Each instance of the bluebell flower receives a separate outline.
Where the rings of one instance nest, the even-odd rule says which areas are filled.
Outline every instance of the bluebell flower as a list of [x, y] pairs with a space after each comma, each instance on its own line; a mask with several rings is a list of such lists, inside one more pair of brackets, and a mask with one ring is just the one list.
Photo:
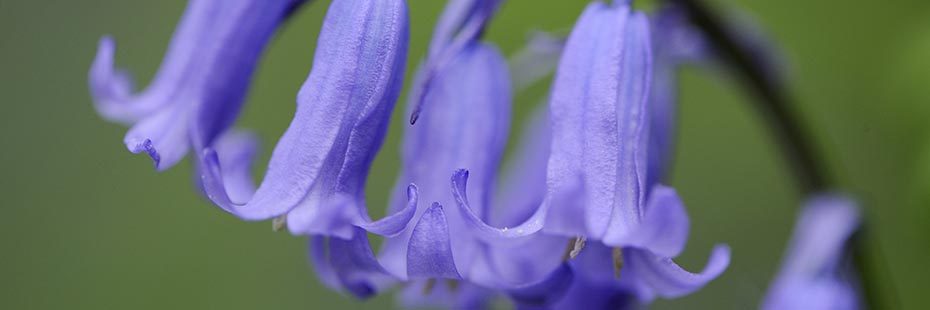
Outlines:
[[[147, 152], [163, 170], [194, 149], [202, 190], [220, 208], [244, 220], [272, 220], [296, 235], [309, 235], [309, 256], [323, 284], [365, 299], [400, 281], [408, 283], [402, 298], [407, 305], [432, 304], [466, 308], [486, 306], [492, 298], [505, 296], [522, 308], [555, 308], [637, 306], [659, 297], [676, 297], [695, 291], [722, 273], [729, 263], [729, 248], [717, 246], [702, 273], [687, 272], [672, 261], [684, 248], [690, 224], [682, 201], [673, 189], [662, 184], [672, 149], [675, 107], [673, 71], [681, 57], [676, 44], [653, 44], [675, 36], [674, 27], [656, 26], [660, 31], [651, 33], [649, 20], [624, 1], [590, 3], [566, 41], [539, 35], [524, 54], [516, 56], [521, 69], [512, 74], [499, 50], [479, 40], [500, 0], [451, 0], [440, 18], [426, 57], [413, 82], [408, 107], [411, 125], [404, 134], [401, 171], [385, 218], [375, 221], [368, 214], [363, 188], [372, 162], [383, 142], [391, 112], [402, 86], [408, 40], [407, 8], [404, 0], [333, 0], [324, 20], [310, 74], [298, 93], [295, 117], [275, 148], [261, 184], [255, 185], [249, 172], [258, 141], [247, 132], [231, 130], [260, 51], [282, 20], [303, 1], [192, 1], [156, 79], [142, 95], [132, 96], [127, 76], [113, 67], [113, 42], [105, 37], [91, 72], [91, 88], [102, 116], [134, 125], [125, 141], [133, 152]], [[535, 114], [522, 139], [517, 161], [505, 174], [501, 187], [496, 183], [510, 124], [512, 83], [522, 88], [547, 74], [557, 57], [558, 67], [549, 104]], [[368, 232], [386, 237], [377, 256], [369, 243]]]
[[[297, 96], [297, 110], [290, 126], [276, 145], [262, 183], [254, 190], [244, 189], [245, 193], [235, 193], [236, 188], [227, 184], [221, 159], [212, 148], [205, 149], [201, 161], [201, 173], [205, 191], [211, 200], [226, 211], [247, 220], [259, 220], [281, 217], [292, 234], [338, 236], [344, 239], [353, 239], [357, 227], [383, 235], [395, 234], [405, 227], [415, 209], [417, 195], [415, 186], [405, 187], [404, 210], [378, 221], [373, 221], [368, 217], [363, 188], [372, 161], [383, 141], [389, 117], [402, 85], [408, 37], [407, 9], [404, 0], [345, 0], [333, 2], [328, 11], [321, 31], [312, 70]], [[233, 200], [236, 196], [249, 198]]]
[[[275, 147], [265, 177], [257, 189], [237, 184], [246, 184], [247, 174], [237, 172], [245, 157], [224, 156], [224, 152], [243, 152], [242, 148], [206, 148], [201, 157], [200, 166], [204, 190], [212, 201], [225, 210], [245, 220], [276, 218], [276, 226], [286, 226], [292, 234], [311, 235], [309, 245], [310, 258], [322, 282], [335, 290], [346, 291], [360, 298], [368, 298], [397, 280], [378, 262], [369, 243], [367, 232], [388, 236], [396, 235], [405, 228], [417, 209], [419, 193], [416, 186], [408, 183], [401, 189], [402, 203], [395, 213], [374, 222], [368, 215], [364, 197], [364, 186], [370, 166], [384, 139], [388, 120], [402, 85], [408, 39], [407, 7], [404, 0], [344, 0], [332, 2], [321, 30], [312, 69], [297, 98], [297, 110], [291, 125]], [[230, 177], [228, 173], [235, 173], [240, 177]]]
[[257, 62], [269, 40], [288, 15], [306, 1], [302, 0], [259, 1], [253, 0], [196, 0], [190, 2], [176, 30], [161, 66], [152, 83], [140, 93], [133, 95], [132, 82], [127, 72], [114, 67], [115, 41], [108, 36], [101, 39], [89, 76], [90, 90], [98, 112], [106, 119], [132, 126], [123, 140], [132, 153], [146, 153], [152, 158], [158, 170], [168, 169], [182, 159], [195, 142], [208, 146], [229, 128], [237, 117]]
[[859, 226], [860, 222], [858, 210], [855, 202], [848, 198], [840, 195], [820, 195], [808, 200], [800, 215], [780, 270], [772, 283], [762, 305], [762, 309], [859, 309], [860, 305], [855, 276], [853, 272], [847, 246], [850, 239]]
[[[402, 278], [460, 278], [469, 276], [477, 245], [469, 234], [461, 233], [466, 230], [456, 208], [444, 208], [455, 205], [449, 186], [449, 177], [456, 169], [467, 168], [480, 177], [481, 185], [473, 188], [471, 194], [485, 201], [489, 199], [506, 141], [509, 126], [511, 98], [509, 76], [505, 60], [494, 47], [476, 41], [469, 44], [435, 75], [434, 80], [425, 90], [424, 101], [432, 107], [424, 110], [417, 124], [409, 127], [405, 133], [403, 143], [403, 167], [396, 192], [400, 192], [404, 184], [415, 183], [420, 185], [420, 195], [424, 201], [439, 202], [431, 208], [419, 210], [415, 218], [418, 222], [396, 238], [387, 239], [381, 256], [387, 268]], [[404, 204], [396, 193], [389, 212], [395, 212]], [[429, 242], [454, 243], [450, 250], [432, 247]], [[482, 202], [480, 213], [487, 214], [488, 203]], [[415, 109], [418, 98], [413, 94], [411, 107]], [[435, 252], [420, 252], [428, 249]], [[443, 240], [433, 240], [441, 236]], [[412, 255], [416, 253], [429, 255]]]
[[[725, 245], [715, 248], [704, 271], [698, 274], [684, 271], [670, 259], [681, 253], [688, 235], [689, 222], [682, 202], [673, 189], [647, 180], [649, 161], [664, 157], [649, 155], [652, 103], [649, 96], [652, 85], [653, 53], [648, 21], [645, 15], [631, 11], [627, 3], [608, 4], [596, 2], [588, 6], [571, 33], [557, 72], [550, 103], [550, 119], [552, 130], [551, 150], [547, 167], [547, 192], [537, 210], [518, 225], [502, 228], [486, 224], [472, 206], [466, 194], [467, 174], [458, 174], [454, 179], [454, 191], [467, 223], [477, 238], [494, 244], [508, 240], [527, 238], [540, 233], [575, 238], [577, 247], [571, 257], [585, 252], [584, 243], [613, 248], [598, 261], [611, 267], [611, 260], [622, 266], [621, 280], [633, 288], [625, 293], [644, 303], [655, 297], [677, 297], [694, 291], [719, 275], [729, 263], [729, 250]], [[575, 267], [576, 281], [584, 280], [586, 266], [580, 265]]]

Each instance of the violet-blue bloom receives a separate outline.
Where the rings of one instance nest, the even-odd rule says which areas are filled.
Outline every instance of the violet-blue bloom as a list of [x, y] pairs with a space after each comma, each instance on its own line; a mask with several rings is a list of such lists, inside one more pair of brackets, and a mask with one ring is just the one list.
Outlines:
[[847, 249], [847, 243], [859, 226], [859, 214], [855, 202], [846, 197], [838, 195], [824, 195], [811, 198], [801, 212], [780, 271], [774, 280], [762, 305], [762, 309], [860, 309], [860, 303]]
[[[214, 150], [205, 149], [201, 164], [204, 189], [211, 200], [225, 210], [246, 220], [259, 220], [286, 215], [287, 227], [292, 233], [330, 235], [352, 240], [357, 227], [382, 235], [396, 234], [406, 226], [416, 208], [416, 187], [403, 188], [404, 202], [396, 213], [374, 223], [368, 217], [363, 188], [372, 161], [383, 141], [389, 117], [402, 85], [408, 39], [407, 9], [404, 0], [342, 0], [331, 3], [321, 31], [312, 70], [297, 97], [297, 110], [290, 126], [276, 146], [263, 181], [254, 193], [233, 193], [236, 188], [229, 186]], [[246, 200], [232, 200], [237, 197], [250, 197]]]
[[[419, 222], [396, 238], [388, 239], [382, 252], [382, 260], [390, 271], [402, 278], [469, 277], [478, 246], [466, 230], [457, 209], [444, 206], [455, 206], [448, 184], [451, 172], [464, 167], [470, 169], [480, 178], [480, 185], [473, 187], [471, 194], [482, 200], [480, 214], [488, 214], [486, 207], [506, 141], [510, 115], [510, 85], [505, 61], [493, 47], [474, 41], [442, 70], [426, 92], [426, 100], [434, 107], [423, 111], [420, 122], [407, 128], [404, 138], [403, 167], [396, 191], [403, 189], [403, 184], [419, 183], [421, 200], [439, 202], [436, 207], [418, 210], [415, 220]], [[420, 249], [440, 240], [413, 238], [422, 229], [433, 229], [432, 233], [424, 230], [422, 236], [449, 238], [453, 245], [450, 252], [430, 252], [430, 257], [412, 255], [416, 253], [427, 253]], [[404, 203], [396, 193], [389, 212], [396, 212]], [[455, 265], [440, 263], [454, 258]]]
[[[552, 268], [559, 264], [561, 253], [567, 238], [537, 235], [537, 240], [524, 243], [520, 247], [499, 249], [481, 246], [483, 260], [478, 261], [481, 267], [474, 275], [484, 286], [466, 281], [456, 282], [454, 289], [440, 282], [434, 284], [428, 293], [424, 293], [426, 281], [414, 282], [405, 289], [400, 300], [403, 307], [438, 307], [454, 309], [484, 309], [495, 298], [507, 292], [498, 290], [509, 285], [486, 286], [487, 284], [520, 283], [524, 285], [510, 285], [514, 298], [534, 299], [543, 296], [557, 297], [559, 292], [550, 290], [541, 293], [532, 291], [534, 284], [553, 284], [571, 274], [565, 272], [557, 273], [547, 281], [538, 280], [552, 274]], [[494, 195], [489, 220], [493, 223], [505, 226], [519, 223], [533, 212], [545, 194], [545, 170], [549, 149], [548, 112], [543, 105], [531, 118], [519, 140], [518, 149], [513, 161], [502, 174], [503, 180]], [[513, 84], [528, 85], [545, 75], [538, 67], [555, 67], [547, 63], [549, 54], [556, 53], [562, 48], [547, 44], [543, 49], [537, 49], [537, 40], [542, 37], [537, 35], [524, 51], [516, 56], [525, 60], [511, 63], [510, 72], [525, 70], [524, 66], [534, 66], [532, 74], [514, 75]], [[570, 281], [559, 283], [567, 285]], [[547, 42], [552, 37], [546, 36]]]
[[256, 64], [266, 44], [290, 12], [306, 1], [302, 0], [278, 0], [274, 1], [254, 0], [192, 0], [189, 4], [176, 30], [161, 66], [152, 83], [140, 94], [132, 94], [132, 82], [127, 72], [114, 68], [115, 42], [108, 36], [100, 40], [98, 52], [89, 74], [90, 90], [98, 111], [105, 119], [131, 125], [124, 139], [127, 148], [134, 153], [145, 152], [152, 158], [158, 171], [168, 169], [182, 159], [195, 141], [208, 146], [235, 121], [244, 98]]
[[[702, 273], [690, 273], [671, 261], [683, 251], [691, 227], [683, 202], [674, 189], [661, 184], [670, 169], [676, 113], [675, 72], [680, 63], [706, 51], [676, 10], [663, 10], [652, 23], [625, 0], [592, 2], [581, 16], [567, 41], [541, 35], [516, 59], [521, 70], [509, 73], [504, 59], [494, 46], [478, 41], [501, 0], [450, 0], [438, 23], [425, 60], [412, 85], [408, 110], [412, 126], [404, 133], [402, 170], [385, 218], [374, 222], [368, 215], [363, 189], [373, 160], [384, 140], [388, 121], [402, 85], [408, 41], [408, 20], [405, 0], [337, 0], [330, 5], [319, 38], [312, 70], [298, 93], [295, 117], [274, 150], [263, 181], [256, 187], [249, 172], [258, 145], [249, 133], [229, 130], [237, 116], [254, 69], [265, 45], [285, 18], [307, 0], [191, 0], [155, 80], [141, 94], [133, 95], [128, 74], [113, 67], [115, 46], [109, 36], [102, 39], [90, 73], [90, 86], [98, 111], [107, 119], [132, 125], [124, 141], [132, 153], [146, 152], [160, 171], [175, 165], [193, 147], [203, 191], [221, 209], [246, 220], [274, 219], [296, 235], [309, 235], [309, 256], [323, 284], [365, 299], [402, 280], [408, 284], [401, 298], [407, 306], [430, 304], [456, 308], [486, 307], [492, 298], [507, 296], [519, 309], [637, 308], [658, 297], [673, 298], [694, 292], [721, 274], [729, 263], [729, 248], [717, 245]], [[812, 200], [798, 226], [791, 251], [763, 306], [769, 308], [801, 307], [855, 309], [859, 302], [841, 262], [843, 244], [859, 221], [850, 200], [827, 196]], [[499, 192], [495, 183], [510, 125], [512, 82], [519, 89], [548, 74], [552, 59], [560, 58], [549, 105], [535, 114], [522, 139], [517, 163], [507, 172]], [[376, 256], [369, 243], [368, 232], [386, 237], [382, 252]]]
[[[380, 257], [386, 268], [399, 278], [413, 281], [413, 287], [422, 287], [440, 277], [462, 282], [462, 288], [471, 288], [459, 294], [438, 291], [419, 298], [412, 294], [405, 294], [407, 304], [443, 304], [456, 300], [455, 305], [462, 306], [493, 296], [487, 289], [504, 290], [513, 298], [538, 303], [557, 296], [553, 291], [567, 288], [572, 274], [568, 267], [559, 268], [564, 239], [558, 236], [559, 242], [549, 242], [539, 235], [540, 244], [550, 246], [542, 255], [529, 256], [536, 252], [494, 251], [484, 242], [473, 237], [455, 203], [456, 199], [449, 190], [449, 175], [460, 168], [469, 169], [477, 181], [471, 189], [459, 189], [476, 198], [477, 214], [471, 214], [486, 220], [491, 217], [491, 197], [509, 126], [511, 89], [506, 63], [497, 50], [487, 44], [471, 41], [433, 74], [433, 81], [424, 88], [424, 100], [431, 108], [424, 109], [419, 122], [408, 128], [404, 138], [403, 167], [397, 189], [412, 181], [420, 185], [420, 196], [425, 201], [437, 201], [430, 208], [419, 210], [415, 218], [416, 224], [400, 235], [386, 240]], [[460, 15], [447, 12], [463, 8], [452, 1], [443, 17]], [[417, 94], [411, 94], [409, 109], [416, 109], [419, 98]], [[459, 169], [453, 179], [467, 177], [468, 172]], [[395, 198], [392, 208], [397, 209], [403, 201]], [[437, 32], [443, 31], [443, 20]], [[471, 11], [465, 14], [477, 14], [481, 12]]]
[[627, 3], [606, 4], [597, 2], [588, 6], [570, 36], [556, 75], [550, 107], [552, 131], [551, 152], [548, 164], [548, 193], [538, 210], [523, 223], [511, 229], [499, 229], [484, 223], [471, 208], [465, 195], [465, 177], [455, 180], [455, 192], [469, 226], [480, 239], [488, 241], [506, 239], [523, 238], [541, 231], [546, 234], [578, 236], [616, 248], [621, 248], [630, 262], [623, 270], [636, 276], [638, 299], [648, 301], [655, 297], [677, 297], [696, 290], [720, 274], [729, 263], [729, 248], [719, 245], [713, 252], [703, 273], [695, 274], [683, 270], [670, 260], [681, 252], [687, 239], [689, 223], [683, 205], [674, 190], [660, 185], [647, 183], [647, 173], [650, 120], [649, 94], [652, 81], [652, 54], [648, 21], [643, 14], [631, 12]]

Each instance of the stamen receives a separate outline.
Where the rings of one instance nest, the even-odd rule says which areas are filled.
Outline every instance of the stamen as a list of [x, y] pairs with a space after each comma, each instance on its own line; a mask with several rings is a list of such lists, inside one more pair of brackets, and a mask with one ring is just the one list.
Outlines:
[[275, 217], [272, 221], [272, 230], [276, 232], [281, 230], [285, 227], [287, 220], [287, 214], [283, 214], [277, 217]]
[[563, 261], [566, 261], [570, 259], [573, 259], [580, 254], [581, 250], [585, 247], [586, 237], [582, 236], [578, 236], [580, 237], [575, 237], [569, 240], [568, 245], [563, 256]]
[[613, 248], [612, 253], [613, 264], [614, 270], [614, 274], [616, 278], [620, 278], [621, 274], [621, 270], [623, 266], [623, 258], [622, 249], [618, 247], [619, 248]]
[[435, 286], [436, 280], [435, 278], [431, 278], [427, 279], [422, 291], [423, 296], [424, 295], [429, 295]]

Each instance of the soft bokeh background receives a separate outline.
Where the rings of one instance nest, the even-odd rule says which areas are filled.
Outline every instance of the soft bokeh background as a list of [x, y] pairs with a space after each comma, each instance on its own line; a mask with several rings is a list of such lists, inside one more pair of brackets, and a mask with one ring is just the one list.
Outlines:
[[[351, 308], [380, 309], [394, 304], [389, 296], [362, 302], [326, 290], [315, 278], [306, 261], [305, 239], [271, 231], [269, 223], [244, 223], [218, 210], [193, 191], [190, 163], [156, 174], [146, 156], [128, 154], [121, 142], [125, 129], [97, 118], [88, 95], [86, 77], [100, 35], [113, 34], [119, 43], [117, 62], [133, 72], [142, 86], [154, 75], [185, 1], [97, 0], [0, 1], [0, 198], [0, 309], [286, 309]], [[780, 46], [797, 106], [843, 188], [862, 199], [886, 268], [881, 285], [886, 296], [896, 295], [902, 308], [918, 309], [930, 306], [928, 289], [930, 248], [930, 120], [930, 3], [925, 1], [807, 1], [717, 0], [716, 7], [751, 17]], [[713, 243], [728, 243], [734, 251], [730, 270], [698, 293], [677, 300], [656, 302], [656, 308], [747, 309], [757, 305], [775, 271], [791, 227], [799, 199], [784, 163], [746, 95], [725, 72], [690, 69], [683, 74], [681, 134], [673, 182], [686, 202], [693, 221], [692, 238], [681, 261], [687, 268], [700, 269]], [[329, 1], [319, 1], [300, 11], [271, 45], [260, 66], [240, 124], [259, 132], [264, 141], [262, 169], [277, 138], [284, 131], [294, 110], [296, 92], [310, 68], [318, 28]], [[522, 45], [531, 29], [567, 31], [587, 1], [549, 1], [509, 0], [488, 30], [488, 38], [510, 54]], [[406, 120], [399, 107], [393, 119], [388, 142], [376, 161], [369, 184], [369, 205], [380, 215], [398, 166], [397, 142]], [[410, 0], [411, 28], [410, 67], [420, 59], [443, 1]], [[521, 123], [549, 86], [539, 85], [517, 96], [515, 125]]]

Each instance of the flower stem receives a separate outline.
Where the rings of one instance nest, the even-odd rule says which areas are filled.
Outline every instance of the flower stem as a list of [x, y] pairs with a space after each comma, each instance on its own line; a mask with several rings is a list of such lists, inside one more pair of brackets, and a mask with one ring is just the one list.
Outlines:
[[[792, 167], [792, 171], [800, 190], [806, 195], [830, 189], [833, 184], [826, 171], [827, 166], [812, 145], [798, 117], [793, 113], [790, 99], [779, 79], [768, 72], [759, 63], [754, 61], [748, 48], [726, 29], [723, 22], [701, 0], [665, 0], [685, 9], [690, 20], [704, 35], [722, 61], [727, 65], [740, 77], [740, 81], [756, 98], [756, 107], [766, 120], [787, 160]], [[862, 298], [867, 308], [878, 309], [894, 305], [887, 302], [880, 303], [878, 284], [880, 267], [874, 258], [883, 256], [874, 245], [874, 239], [867, 236], [864, 222], [859, 232], [851, 243], [852, 260], [861, 281]]]

